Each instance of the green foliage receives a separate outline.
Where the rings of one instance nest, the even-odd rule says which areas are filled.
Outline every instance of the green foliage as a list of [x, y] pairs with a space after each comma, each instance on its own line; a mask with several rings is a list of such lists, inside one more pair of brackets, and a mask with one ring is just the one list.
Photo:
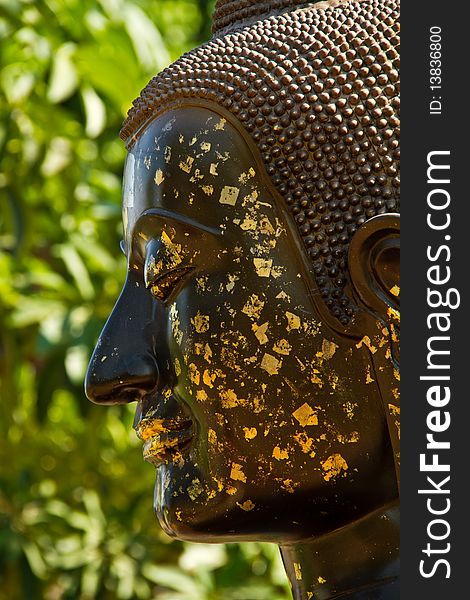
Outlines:
[[131, 101], [152, 75], [185, 51], [209, 36], [210, 0], [0, 0], [0, 8], [0, 574], [0, 600], [129, 599], [189, 600], [224, 599], [232, 600], [285, 599], [288, 594], [276, 546], [259, 544], [192, 545], [170, 540], [158, 527], [152, 513], [153, 469], [142, 461], [140, 446], [132, 430], [132, 407], [97, 408], [85, 400], [82, 385], [85, 369], [95, 341], [124, 280], [125, 260], [118, 250], [120, 235], [120, 182], [125, 151], [116, 134]]

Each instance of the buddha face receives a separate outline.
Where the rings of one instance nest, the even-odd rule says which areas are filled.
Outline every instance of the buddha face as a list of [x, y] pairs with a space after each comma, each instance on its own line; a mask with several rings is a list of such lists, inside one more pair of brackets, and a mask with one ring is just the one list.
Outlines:
[[206, 108], [193, 106], [165, 112], [146, 127], [130, 149], [124, 176], [123, 215], [128, 274], [121, 296], [100, 337], [88, 371], [86, 387], [89, 398], [98, 403], [137, 402], [135, 429], [143, 444], [144, 458], [156, 468], [155, 511], [165, 531], [181, 539], [201, 541], [248, 540], [287, 541], [324, 533], [388, 503], [396, 494], [392, 456], [371, 354], [384, 358], [389, 350], [384, 330], [378, 325], [357, 338], [330, 323], [292, 224], [244, 135], [227, 119]]

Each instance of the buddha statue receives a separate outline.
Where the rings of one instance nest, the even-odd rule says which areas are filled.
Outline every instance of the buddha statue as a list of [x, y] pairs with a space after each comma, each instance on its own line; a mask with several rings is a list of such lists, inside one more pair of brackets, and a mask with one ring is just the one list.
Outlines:
[[193, 542], [264, 541], [279, 544], [295, 600], [398, 600], [399, 340], [399, 9], [397, 0], [330, 0], [316, 3], [297, 0], [219, 0], [215, 9], [212, 40], [190, 52], [151, 80], [131, 109], [120, 133], [128, 148], [123, 187], [124, 252], [129, 262], [124, 288], [98, 342], [86, 375], [87, 398], [99, 404], [136, 402], [135, 430], [143, 443], [144, 458], [156, 467], [155, 510], [163, 529], [171, 536]]

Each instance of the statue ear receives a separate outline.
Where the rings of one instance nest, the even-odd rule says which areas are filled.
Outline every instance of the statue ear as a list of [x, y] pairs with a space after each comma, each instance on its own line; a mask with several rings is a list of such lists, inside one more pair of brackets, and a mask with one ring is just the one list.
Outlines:
[[355, 294], [360, 303], [377, 315], [387, 320], [386, 315], [389, 308], [399, 311], [400, 275], [400, 214], [389, 213], [375, 216], [362, 225], [355, 233], [350, 244], [348, 255], [348, 267]]

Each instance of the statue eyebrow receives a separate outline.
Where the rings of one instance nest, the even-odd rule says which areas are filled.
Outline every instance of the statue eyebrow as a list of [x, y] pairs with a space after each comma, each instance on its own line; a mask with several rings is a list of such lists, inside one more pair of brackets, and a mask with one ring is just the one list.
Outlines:
[[223, 231], [218, 228], [214, 228], [203, 224], [183, 214], [161, 208], [151, 208], [142, 213], [135, 223], [131, 234], [129, 240], [126, 239], [123, 244], [126, 250], [131, 246], [131, 239], [139, 236], [148, 239], [143, 233], [147, 228], [143, 228], [143, 221], [147, 218], [154, 218], [159, 220], [161, 225], [161, 221], [167, 221], [176, 225], [182, 226], [186, 226], [204, 233], [208, 233], [212, 236], [219, 237], [223, 235]]
[[148, 216], [153, 217], [157, 217], [160, 219], [168, 219], [171, 221], [194, 228], [217, 237], [221, 236], [223, 233], [221, 229], [208, 226], [201, 223], [183, 214], [160, 208], [153, 208], [145, 211], [141, 216], [138, 221]]

